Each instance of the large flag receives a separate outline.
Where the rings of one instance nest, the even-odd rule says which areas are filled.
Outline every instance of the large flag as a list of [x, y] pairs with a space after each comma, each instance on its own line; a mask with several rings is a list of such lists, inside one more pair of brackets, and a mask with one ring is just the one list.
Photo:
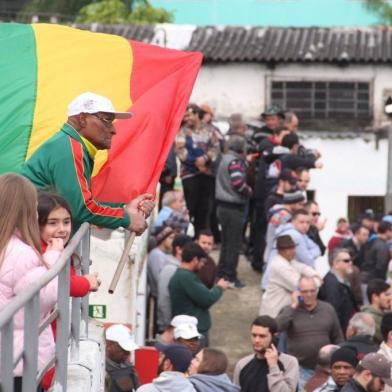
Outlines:
[[67, 105], [79, 94], [88, 91], [106, 96], [112, 100], [116, 109], [120, 111], [131, 111], [135, 115], [130, 119], [115, 122], [117, 133], [109, 152], [102, 152], [96, 157], [92, 187], [94, 197], [102, 201], [119, 202], [129, 201], [136, 195], [146, 191], [154, 193], [159, 176], [180, 123], [201, 64], [202, 57], [200, 53], [183, 52], [127, 40], [118, 36], [90, 32], [53, 24], [0, 24], [0, 173], [20, 170], [23, 164], [40, 145], [60, 129], [67, 116]]

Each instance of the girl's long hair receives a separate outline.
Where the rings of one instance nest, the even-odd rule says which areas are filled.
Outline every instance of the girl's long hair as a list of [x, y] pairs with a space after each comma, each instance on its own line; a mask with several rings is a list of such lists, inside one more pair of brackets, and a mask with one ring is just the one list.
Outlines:
[[17, 234], [20, 239], [35, 250], [39, 256], [41, 252], [40, 237], [37, 215], [37, 193], [35, 188], [31, 182], [20, 175], [9, 173], [0, 176], [0, 268], [3, 261], [6, 248], [8, 243], [13, 235]]

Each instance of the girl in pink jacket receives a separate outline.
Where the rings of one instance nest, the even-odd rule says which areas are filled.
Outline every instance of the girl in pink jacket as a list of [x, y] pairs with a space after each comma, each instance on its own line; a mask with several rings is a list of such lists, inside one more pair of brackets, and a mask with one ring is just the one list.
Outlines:
[[[35, 188], [27, 179], [15, 174], [0, 175], [0, 312], [11, 301], [50, 269], [58, 259], [64, 246], [62, 238], [53, 238], [48, 245], [45, 255], [41, 256], [40, 235], [37, 216], [37, 194]], [[49, 325], [39, 336], [38, 359], [38, 368], [40, 371], [54, 353], [55, 347], [52, 332]], [[45, 316], [54, 308], [57, 300], [57, 278], [40, 290], [40, 323], [44, 320]], [[14, 355], [18, 356], [23, 348], [24, 321], [23, 309], [14, 316]], [[20, 360], [14, 371], [14, 377], [15, 391], [21, 391], [21, 377], [23, 370], [23, 364]]]

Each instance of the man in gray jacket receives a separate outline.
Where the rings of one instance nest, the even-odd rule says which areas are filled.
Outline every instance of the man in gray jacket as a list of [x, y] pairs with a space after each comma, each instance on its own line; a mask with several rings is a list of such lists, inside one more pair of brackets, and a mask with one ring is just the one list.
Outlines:
[[185, 377], [185, 373], [188, 369], [192, 359], [192, 353], [188, 348], [182, 345], [172, 344], [163, 348], [158, 372], [159, 372], [159, 376], [151, 383], [143, 385], [136, 390], [139, 392], [197, 392], [189, 380]]
[[218, 276], [226, 279], [230, 281], [234, 287], [240, 288], [244, 286], [238, 279], [236, 271], [239, 257], [239, 252], [242, 245], [242, 234], [244, 225], [245, 211], [248, 200], [252, 193], [251, 187], [247, 184], [247, 165], [245, 157], [246, 149], [246, 143], [245, 138], [234, 134], [227, 142], [228, 153], [224, 154], [219, 165], [216, 180], [216, 190], [217, 216], [221, 225], [222, 229], [221, 239], [222, 243], [218, 267]]

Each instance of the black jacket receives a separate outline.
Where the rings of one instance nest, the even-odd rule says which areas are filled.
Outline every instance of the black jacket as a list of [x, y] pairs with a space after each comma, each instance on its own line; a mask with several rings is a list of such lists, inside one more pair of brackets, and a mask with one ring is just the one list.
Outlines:
[[341, 390], [340, 392], [367, 392], [367, 390], [360, 385], [356, 380], [352, 378], [347, 382]]
[[334, 274], [330, 271], [325, 275], [323, 284], [320, 289], [319, 294], [319, 298], [331, 304], [334, 308], [337, 314], [342, 330], [346, 331], [347, 326], [350, 319], [358, 309], [352, 292], [349, 286], [345, 284], [340, 282]]
[[316, 226], [312, 225], [311, 224], [307, 233], [306, 233], [309, 238], [318, 245], [319, 248], [322, 256], [323, 255], [325, 254], [326, 247], [323, 242], [319, 234], [319, 232]]
[[380, 238], [376, 238], [371, 244], [369, 250], [365, 255], [365, 259], [362, 265], [361, 272], [361, 278], [363, 283], [367, 283], [371, 280], [375, 278], [385, 279], [387, 269], [389, 261], [389, 248], [386, 241]]
[[357, 360], [361, 360], [366, 354], [379, 351], [376, 344], [374, 344], [373, 338], [369, 335], [358, 335], [352, 337], [348, 339], [344, 342], [339, 345], [341, 347], [347, 347], [354, 348], [357, 353]]
[[362, 246], [359, 250], [357, 247], [354, 242], [352, 238], [344, 240], [341, 244], [341, 246], [349, 251], [351, 256], [353, 258], [353, 262], [360, 270], [362, 267], [362, 265], [364, 261], [364, 246]]

